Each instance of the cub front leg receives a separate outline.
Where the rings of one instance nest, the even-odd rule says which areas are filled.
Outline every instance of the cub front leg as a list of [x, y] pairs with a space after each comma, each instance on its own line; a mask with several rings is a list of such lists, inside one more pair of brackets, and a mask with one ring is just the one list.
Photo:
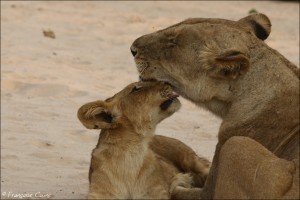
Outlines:
[[89, 188], [88, 199], [117, 199], [117, 197], [115, 194], [115, 189], [117, 189], [113, 186], [105, 173], [103, 173], [95, 172], [91, 174], [91, 180]]
[[90, 187], [90, 190], [88, 194], [88, 199], [117, 199], [117, 197], [111, 193], [105, 190], [100, 188], [101, 187]]
[[150, 148], [157, 154], [172, 162], [173, 164], [183, 172], [187, 172], [192, 173], [194, 178], [194, 182], [197, 187], [202, 187], [204, 183], [209, 172], [210, 166], [211, 163], [206, 159], [198, 156], [193, 150], [182, 142], [176, 139], [163, 136], [159, 135], [155, 135], [153, 139], [150, 144]]
[[170, 188], [171, 199], [199, 199], [202, 189], [193, 187], [195, 184], [192, 175], [188, 173], [184, 174], [182, 173], [178, 173], [173, 179]]
[[96, 192], [90, 192], [88, 195], [88, 199], [94, 200], [97, 199], [117, 199], [116, 196], [114, 196], [108, 193], [104, 192], [99, 192], [100, 191]]

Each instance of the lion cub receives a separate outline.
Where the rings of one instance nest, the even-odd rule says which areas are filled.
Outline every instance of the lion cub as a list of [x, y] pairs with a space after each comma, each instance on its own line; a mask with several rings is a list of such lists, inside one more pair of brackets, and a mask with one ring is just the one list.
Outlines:
[[[78, 118], [87, 129], [102, 129], [97, 146], [93, 151], [92, 155], [89, 178], [90, 178], [89, 199], [167, 199], [171, 198], [171, 194], [177, 194], [177, 198], [180, 198], [180, 191], [186, 193], [187, 189], [182, 187], [198, 186], [195, 179], [201, 177], [205, 179], [208, 173], [210, 164], [206, 159], [200, 158], [188, 147], [179, 141], [176, 148], [180, 148], [183, 153], [183, 158], [182, 162], [187, 166], [191, 166], [192, 170], [184, 169], [191, 174], [183, 174], [182, 166], [177, 166], [163, 157], [155, 153], [155, 145], [162, 145], [154, 142], [154, 132], [157, 124], [177, 111], [181, 105], [178, 99], [178, 95], [174, 92], [170, 86], [162, 82], [137, 82], [130, 85], [112, 97], [102, 101], [96, 101], [83, 105], [78, 112]], [[161, 141], [176, 140], [174, 139], [160, 136], [155, 136], [157, 141], [161, 137]], [[189, 188], [195, 190], [200, 192], [200, 188]], [[199, 185], [203, 186], [203, 182]]]

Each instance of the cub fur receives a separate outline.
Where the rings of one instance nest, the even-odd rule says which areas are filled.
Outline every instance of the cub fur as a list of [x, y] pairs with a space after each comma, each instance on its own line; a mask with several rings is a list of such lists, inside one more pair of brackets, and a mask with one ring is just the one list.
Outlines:
[[[89, 129], [102, 129], [100, 135], [98, 143], [92, 154], [90, 170], [90, 185], [88, 199], [170, 199], [173, 192], [173, 198], [179, 198], [182, 189], [173, 185], [186, 185], [191, 189], [187, 192], [200, 193], [201, 189], [191, 187], [201, 187], [208, 173], [210, 164], [206, 159], [198, 157], [193, 150], [177, 140], [161, 136], [154, 136], [154, 132], [158, 123], [170, 116], [179, 109], [181, 104], [177, 98], [178, 96], [169, 85], [162, 82], [145, 83], [141, 82], [131, 84], [112, 97], [102, 101], [96, 101], [83, 105], [78, 112], [78, 118], [85, 127]], [[163, 156], [174, 152], [172, 148], [158, 147], [166, 143], [170, 142], [176, 145], [174, 148], [181, 149], [181, 153], [177, 155], [180, 160], [187, 163], [177, 165]], [[160, 149], [160, 154], [155, 153], [156, 149]], [[199, 176], [202, 181], [198, 182], [193, 180], [198, 180]]]

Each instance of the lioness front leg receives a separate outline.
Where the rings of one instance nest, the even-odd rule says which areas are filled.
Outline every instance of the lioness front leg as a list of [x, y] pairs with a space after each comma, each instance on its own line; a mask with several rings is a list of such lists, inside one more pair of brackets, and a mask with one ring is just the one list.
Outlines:
[[293, 186], [293, 177], [296, 178], [296, 170], [295, 165], [293, 162], [282, 159], [279, 158], [263, 146], [254, 140], [247, 137], [236, 136], [229, 139], [222, 147], [219, 156], [214, 196], [215, 199], [222, 199], [220, 198], [229, 199], [259, 199], [263, 198], [274, 199], [286, 198], [288, 193], [292, 188], [298, 195], [299, 198], [299, 181], [297, 186]]
[[188, 172], [193, 174], [195, 186], [199, 187], [203, 187], [205, 181], [209, 171], [211, 163], [206, 159], [198, 156], [193, 150], [182, 142], [176, 139], [163, 136], [159, 135], [155, 135], [153, 139], [150, 144], [150, 148], [157, 154], [165, 158], [170, 161], [183, 172]]
[[217, 174], [219, 154], [221, 146], [221, 145], [219, 142], [216, 147], [215, 154], [213, 158], [210, 170], [200, 196], [199, 199], [212, 199], [215, 187], [216, 180]]

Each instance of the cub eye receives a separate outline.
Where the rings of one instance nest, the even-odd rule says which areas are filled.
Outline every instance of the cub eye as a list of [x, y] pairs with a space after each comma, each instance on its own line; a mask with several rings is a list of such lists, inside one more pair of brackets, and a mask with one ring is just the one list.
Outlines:
[[139, 91], [142, 89], [142, 86], [134, 86], [131, 91], [131, 93]]

